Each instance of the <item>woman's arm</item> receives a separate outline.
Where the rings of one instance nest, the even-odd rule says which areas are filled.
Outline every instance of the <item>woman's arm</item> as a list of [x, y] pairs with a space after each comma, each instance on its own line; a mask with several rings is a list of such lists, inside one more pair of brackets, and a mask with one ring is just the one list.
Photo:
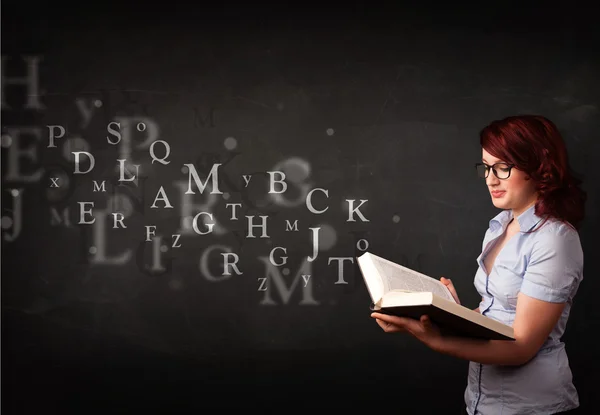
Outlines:
[[519, 365], [524, 364], [534, 357], [558, 321], [564, 307], [565, 303], [552, 303], [532, 298], [520, 293], [518, 297], [517, 312], [513, 326], [515, 337], [515, 341], [495, 340], [484, 340], [450, 336], [441, 336], [429, 346], [435, 351], [455, 357], [484, 364], [507, 365]]
[[434, 351], [451, 356], [466, 360], [484, 364], [499, 365], [519, 365], [523, 364], [527, 361], [525, 351], [520, 342], [515, 341], [493, 340], [485, 340], [448, 336], [444, 336], [438, 343], [431, 346]]
[[385, 332], [408, 332], [422, 342], [435, 351], [466, 360], [484, 364], [501, 365], [521, 365], [533, 358], [550, 334], [553, 328], [557, 323], [566, 303], [556, 303], [540, 300], [526, 295], [522, 292], [518, 294], [516, 315], [513, 326], [515, 340], [488, 340], [442, 335], [439, 329], [426, 314], [418, 320], [373, 312], [371, 315]]

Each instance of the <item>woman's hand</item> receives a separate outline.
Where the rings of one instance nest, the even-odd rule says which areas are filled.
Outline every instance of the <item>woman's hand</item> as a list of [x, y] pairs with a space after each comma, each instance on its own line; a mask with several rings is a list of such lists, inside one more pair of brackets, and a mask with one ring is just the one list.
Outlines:
[[459, 305], [461, 304], [456, 291], [451, 280], [446, 278], [442, 276], [439, 280], [448, 288], [455, 300]]
[[429, 347], [435, 350], [443, 338], [438, 328], [427, 315], [422, 315], [419, 320], [373, 312], [370, 317], [375, 318], [379, 326], [387, 333], [407, 332]]
[[[432, 322], [428, 315], [422, 315], [419, 320], [373, 312], [370, 317], [375, 318], [379, 326], [387, 333], [407, 332], [431, 348], [435, 350], [442, 340], [443, 336], [440, 332], [439, 328]], [[451, 280], [441, 276], [440, 280], [449, 290], [457, 303], [461, 304], [455, 289]]]

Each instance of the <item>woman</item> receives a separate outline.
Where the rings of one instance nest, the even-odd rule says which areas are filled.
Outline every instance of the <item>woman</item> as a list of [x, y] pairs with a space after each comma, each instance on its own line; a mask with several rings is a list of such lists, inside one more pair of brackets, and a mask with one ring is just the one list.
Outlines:
[[[419, 320], [374, 313], [372, 315], [385, 332], [408, 332], [433, 350], [469, 361], [468, 383], [464, 394], [465, 406], [462, 413], [490, 415], [571, 413], [579, 407], [579, 396], [574, 385], [564, 342], [560, 340], [565, 330], [574, 297], [583, 278], [583, 254], [578, 233], [579, 226], [584, 217], [585, 192], [579, 188], [580, 181], [571, 174], [565, 144], [555, 125], [543, 116], [521, 115], [494, 121], [481, 131], [482, 162], [476, 164], [477, 173], [484, 178], [494, 205], [502, 211], [491, 220], [484, 237], [481, 255], [476, 259], [479, 266], [473, 284], [483, 298], [476, 310], [487, 317], [512, 325], [516, 341], [469, 339], [442, 335], [426, 314]], [[449, 288], [456, 300], [460, 302], [451, 281], [441, 276], [441, 281]]]

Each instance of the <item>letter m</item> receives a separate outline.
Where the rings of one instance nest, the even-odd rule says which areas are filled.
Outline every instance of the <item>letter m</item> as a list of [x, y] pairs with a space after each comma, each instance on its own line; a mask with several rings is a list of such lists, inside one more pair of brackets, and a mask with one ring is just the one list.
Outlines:
[[208, 115], [199, 108], [194, 108], [194, 121], [195, 127], [206, 127], [207, 125], [212, 128], [214, 127], [214, 108], [211, 107], [208, 112]]
[[280, 274], [279, 269], [270, 262], [268, 257], [259, 257], [260, 260], [266, 264], [266, 282], [267, 288], [264, 292], [264, 297], [260, 304], [263, 305], [278, 305], [271, 297], [271, 288], [275, 287], [282, 299], [284, 304], [288, 303], [292, 294], [298, 286], [302, 289], [302, 299], [299, 304], [302, 305], [319, 305], [319, 302], [314, 299], [312, 291], [313, 284], [302, 285], [302, 275], [311, 274], [311, 264], [305, 259], [300, 268], [291, 282], [289, 286], [285, 283], [288, 277], [284, 277]]
[[68, 227], [72, 226], [71, 225], [69, 217], [69, 208], [67, 207], [63, 209], [62, 214], [62, 218], [56, 208], [52, 207], [50, 208], [51, 216], [51, 225], [53, 226], [57, 226], [61, 225], [64, 220], [64, 226]]
[[97, 181], [95, 180], [93, 180], [93, 191], [96, 192], [106, 192], [106, 188], [105, 185], [106, 181], [102, 181], [101, 185], [98, 185]]
[[293, 224], [294, 225], [290, 224], [289, 220], [286, 220], [286, 232], [289, 231], [298, 231], [298, 220], [295, 220]]

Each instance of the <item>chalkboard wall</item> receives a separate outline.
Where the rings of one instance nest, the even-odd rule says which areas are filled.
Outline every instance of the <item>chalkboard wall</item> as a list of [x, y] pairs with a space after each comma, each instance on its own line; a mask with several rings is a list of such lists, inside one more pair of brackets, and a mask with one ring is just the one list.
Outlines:
[[[426, 4], [410, 7], [369, 4], [187, 5], [170, 2], [153, 5], [5, 5], [2, 18], [3, 94], [2, 121], [2, 408], [8, 415], [43, 410], [52, 413], [186, 413], [206, 408], [273, 409], [280, 411], [366, 408], [376, 411], [383, 402], [393, 402], [401, 413], [460, 413], [469, 362], [436, 353], [409, 336], [385, 334], [369, 316], [370, 299], [354, 259], [366, 250], [433, 276], [452, 278], [463, 304], [475, 309], [480, 298], [472, 284], [483, 237], [490, 219], [498, 213], [472, 165], [481, 158], [478, 132], [492, 120], [522, 113], [542, 114], [555, 122], [563, 134], [573, 169], [581, 176], [589, 198], [580, 235], [585, 255], [585, 273], [564, 338], [582, 408], [589, 411], [597, 401], [594, 387], [599, 364], [588, 337], [598, 329], [598, 310], [593, 306], [600, 268], [596, 259], [598, 224], [600, 57], [590, 10], [496, 5], [474, 8]], [[308, 262], [317, 240], [318, 257]]]

